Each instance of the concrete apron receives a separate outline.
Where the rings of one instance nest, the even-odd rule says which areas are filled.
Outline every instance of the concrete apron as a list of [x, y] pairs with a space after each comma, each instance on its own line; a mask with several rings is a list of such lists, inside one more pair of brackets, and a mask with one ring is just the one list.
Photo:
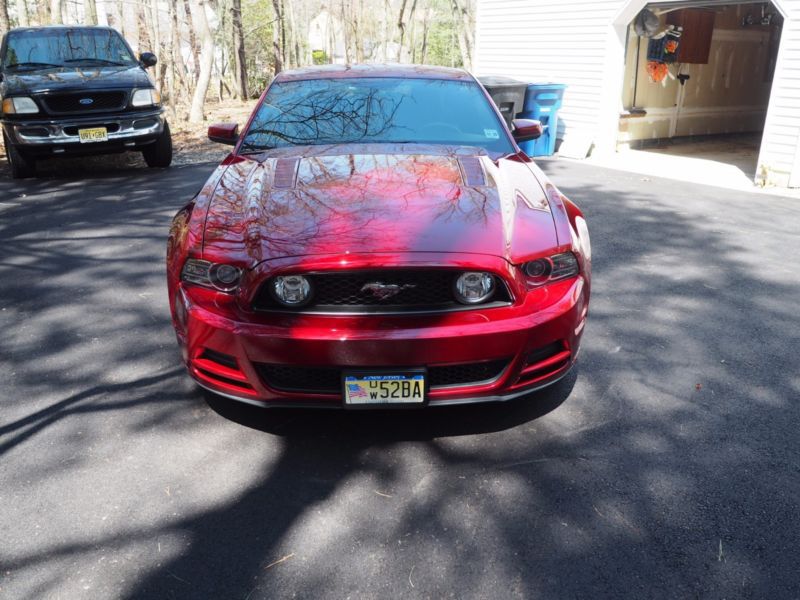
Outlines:
[[599, 166], [649, 176], [666, 178], [730, 189], [800, 198], [800, 189], [758, 186], [754, 183], [758, 152], [758, 146], [738, 140], [711, 140], [709, 141], [673, 143], [663, 148], [643, 149], [621, 149], [615, 153], [595, 153], [586, 161]]

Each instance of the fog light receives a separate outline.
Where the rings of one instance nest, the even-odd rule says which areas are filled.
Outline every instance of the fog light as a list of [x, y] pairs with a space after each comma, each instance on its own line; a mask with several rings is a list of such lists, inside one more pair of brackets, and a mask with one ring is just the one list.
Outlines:
[[288, 307], [298, 307], [304, 305], [310, 300], [312, 291], [311, 283], [306, 277], [299, 275], [286, 275], [275, 277], [272, 282], [271, 289], [273, 297], [281, 304]]
[[456, 279], [454, 292], [457, 301], [463, 304], [478, 304], [486, 301], [494, 294], [495, 288], [495, 283], [494, 278], [491, 274], [484, 272], [467, 272], [462, 274]]

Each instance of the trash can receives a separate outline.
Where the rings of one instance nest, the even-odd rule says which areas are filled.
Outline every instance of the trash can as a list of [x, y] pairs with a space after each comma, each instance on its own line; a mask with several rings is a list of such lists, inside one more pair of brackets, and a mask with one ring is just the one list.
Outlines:
[[511, 78], [502, 76], [486, 76], [477, 78], [484, 86], [503, 116], [508, 126], [511, 127], [511, 122], [523, 108], [527, 84]]
[[550, 156], [554, 154], [558, 125], [558, 112], [562, 105], [564, 92], [567, 86], [563, 84], [551, 83], [534, 83], [527, 86], [522, 110], [516, 117], [539, 120], [543, 127], [543, 134], [538, 139], [522, 142], [518, 145], [529, 156]]

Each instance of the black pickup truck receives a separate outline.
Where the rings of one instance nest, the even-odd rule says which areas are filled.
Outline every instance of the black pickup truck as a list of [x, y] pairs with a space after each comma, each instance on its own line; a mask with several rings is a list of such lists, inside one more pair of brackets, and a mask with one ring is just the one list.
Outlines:
[[58, 155], [99, 154], [127, 151], [141, 151], [149, 167], [168, 167], [172, 158], [172, 143], [160, 96], [145, 68], [156, 65], [156, 57], [151, 53], [143, 53], [137, 58], [121, 35], [116, 30], [107, 27], [54, 26], [12, 29], [4, 36], [0, 50], [0, 97], [2, 101], [2, 128], [7, 157], [13, 178], [34, 177], [37, 160]]

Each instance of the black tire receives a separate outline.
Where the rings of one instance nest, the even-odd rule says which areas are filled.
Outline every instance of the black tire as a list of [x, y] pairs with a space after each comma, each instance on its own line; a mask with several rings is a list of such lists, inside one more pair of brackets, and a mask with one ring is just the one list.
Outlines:
[[165, 122], [164, 129], [162, 133], [155, 142], [145, 147], [142, 151], [143, 156], [148, 166], [152, 168], [165, 168], [170, 166], [172, 159], [172, 144], [171, 135], [168, 123]]
[[12, 178], [19, 179], [34, 177], [36, 174], [36, 164], [35, 159], [26, 155], [13, 144], [10, 141], [4, 131], [3, 136], [7, 159], [11, 172]]

